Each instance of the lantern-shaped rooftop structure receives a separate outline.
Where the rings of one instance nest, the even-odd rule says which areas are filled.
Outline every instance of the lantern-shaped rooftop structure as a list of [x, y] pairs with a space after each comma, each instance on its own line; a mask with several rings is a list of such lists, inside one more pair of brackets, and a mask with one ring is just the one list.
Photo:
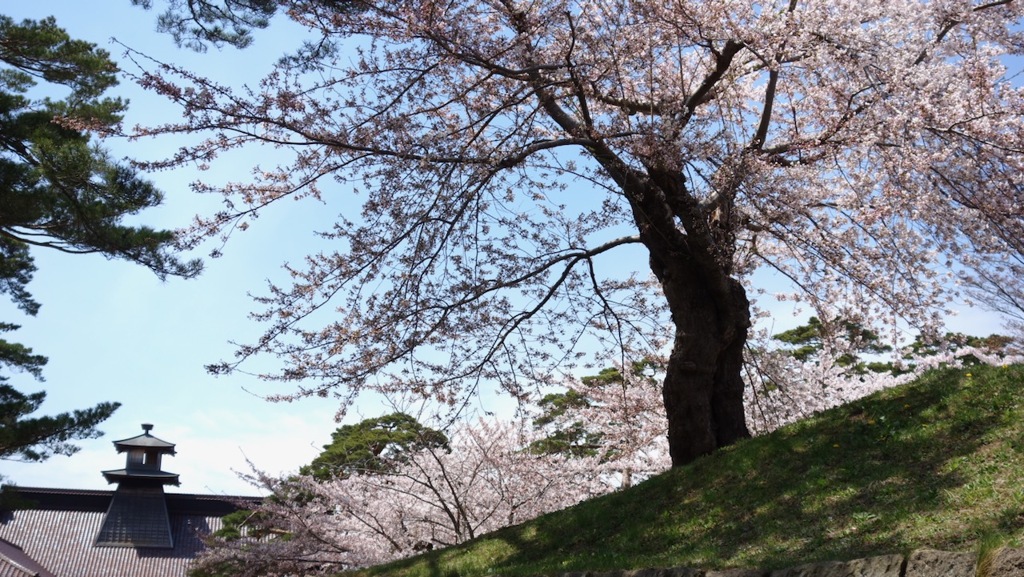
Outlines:
[[164, 485], [168, 484], [179, 485], [177, 474], [161, 470], [163, 454], [175, 455], [175, 445], [151, 435], [153, 424], [142, 424], [143, 434], [131, 438], [113, 441], [118, 453], [127, 453], [125, 468], [115, 470], [103, 471], [102, 473], [109, 483], [136, 482], [149, 485]]
[[101, 472], [107, 481], [118, 485], [95, 541], [97, 547], [173, 548], [173, 539], [164, 489], [167, 484], [179, 485], [178, 474], [162, 471], [162, 456], [175, 454], [174, 444], [151, 435], [152, 424], [142, 424], [143, 434], [114, 442], [118, 453], [127, 453], [125, 468]]

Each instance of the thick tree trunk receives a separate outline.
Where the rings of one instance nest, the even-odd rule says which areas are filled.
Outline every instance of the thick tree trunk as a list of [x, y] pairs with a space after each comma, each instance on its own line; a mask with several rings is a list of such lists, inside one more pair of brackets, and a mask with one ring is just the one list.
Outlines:
[[[543, 110], [568, 134], [585, 142], [584, 148], [620, 188], [630, 208], [641, 242], [649, 249], [651, 270], [661, 283], [676, 330], [663, 388], [663, 397], [668, 417], [668, 438], [673, 466], [680, 466], [748, 435], [743, 407], [742, 355], [750, 322], [749, 304], [742, 286], [732, 276], [738, 223], [733, 221], [733, 206], [745, 173], [742, 155], [722, 164], [699, 198], [688, 187], [684, 163], [675, 164], [670, 157], [625, 160], [605, 141], [596, 136], [589, 119], [583, 122], [561, 106], [548, 81], [536, 72], [532, 78]], [[666, 134], [651, 135], [650, 143], [679, 138], [694, 108], [709, 98], [745, 44], [729, 40], [714, 54], [714, 67], [686, 100], [679, 113], [671, 113], [679, 124], [673, 137]], [[576, 95], [585, 105], [587, 96], [581, 91]]]
[[[749, 322], [749, 305], [742, 287], [738, 282], [730, 280], [730, 302], [724, 303], [713, 297], [701, 275], [689, 267], [669, 266], [676, 274], [667, 275], [662, 281], [672, 311], [676, 334], [663, 386], [663, 396], [668, 419], [668, 439], [673, 466], [679, 466], [750, 435], [746, 426], [743, 404], [742, 357]], [[722, 310], [724, 305], [731, 310]]]
[[743, 405], [742, 357], [750, 322], [749, 302], [741, 284], [731, 276], [735, 241], [731, 210], [735, 188], [727, 186], [717, 192], [712, 203], [698, 201], [687, 189], [685, 177], [682, 171], [648, 166], [645, 174], [630, 168], [609, 149], [596, 146], [591, 150], [595, 158], [622, 187], [631, 209], [640, 240], [649, 250], [651, 269], [661, 284], [675, 326], [675, 337], [662, 390], [668, 421], [668, 441], [673, 466], [680, 466], [749, 435]]
[[749, 435], [743, 405], [742, 357], [750, 323], [749, 301], [741, 284], [731, 276], [735, 239], [731, 221], [732, 189], [719, 190], [717, 202], [706, 207], [688, 192], [683, 172], [647, 167], [649, 178], [621, 179], [631, 206], [641, 241], [649, 250], [651, 270], [660, 282], [672, 317], [675, 334], [662, 391], [668, 422], [668, 443], [673, 466], [680, 466]]

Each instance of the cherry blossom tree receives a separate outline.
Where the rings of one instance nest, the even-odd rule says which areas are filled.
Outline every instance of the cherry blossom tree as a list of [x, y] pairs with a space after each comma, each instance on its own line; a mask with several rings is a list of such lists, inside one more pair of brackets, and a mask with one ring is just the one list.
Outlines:
[[786, 297], [806, 300], [820, 318], [844, 318], [868, 328], [881, 319], [925, 327], [937, 323], [962, 266], [988, 268], [1024, 234], [1020, 212], [1024, 100], [1008, 67], [1021, 52], [1021, 2], [1013, 0], [704, 1], [584, 0], [437, 2], [430, 0], [296, 0], [283, 4], [286, 16], [308, 27], [311, 36], [257, 85], [236, 90], [172, 64], [153, 63], [138, 55], [140, 83], [182, 104], [183, 121], [140, 129], [140, 135], [193, 134], [203, 138], [148, 168], [214, 162], [218, 154], [254, 143], [280, 147], [281, 165], [256, 168], [241, 182], [196, 184], [199, 190], [225, 194], [225, 210], [198, 220], [195, 239], [236, 231], [269, 206], [289, 197], [331, 201], [341, 187], [355, 190], [363, 204], [361, 214], [345, 214], [323, 236], [337, 247], [287, 269], [293, 280], [258, 298], [265, 333], [213, 371], [228, 372], [263, 354], [277, 355], [286, 366], [263, 377], [295, 384], [295, 395], [337, 395], [347, 403], [364, 390], [422, 395], [458, 407], [487, 383], [521, 397], [529, 385], [559, 383], [568, 371], [627, 342], [670, 343], [662, 388], [671, 458], [677, 466], [748, 435], [744, 408], [743, 353], [751, 321], [748, 293], [766, 269], [793, 285]]
[[415, 454], [395, 461], [385, 472], [369, 471], [323, 481], [307, 474], [279, 479], [255, 471], [248, 479], [271, 494], [252, 514], [245, 529], [255, 538], [215, 538], [197, 566], [196, 575], [231, 575], [237, 577], [332, 573], [348, 568], [376, 564], [435, 548], [451, 546], [505, 526], [516, 524], [587, 499], [609, 489], [592, 470], [596, 460], [534, 454], [526, 449], [532, 439], [531, 430], [522, 423], [481, 421], [459, 426], [452, 435], [451, 450], [425, 443]]
[[[1015, 337], [1019, 346], [1024, 343], [1024, 241], [1019, 237], [1007, 240], [1016, 250], [995, 262], [991, 262], [976, 266], [964, 275], [969, 294], [976, 300], [988, 308], [1002, 313], [1009, 333]], [[1011, 209], [1016, 211], [1019, 219], [1022, 207], [1018, 206]]]
[[656, 378], [661, 363], [651, 358], [627, 367], [612, 367], [601, 370], [598, 375], [570, 380], [566, 385], [566, 392], [547, 397], [549, 401], [564, 401], [534, 420], [535, 427], [539, 424], [543, 438], [531, 445], [534, 451], [571, 457], [585, 456], [593, 460], [593, 474], [607, 477], [610, 486], [624, 488], [667, 469], [670, 464], [666, 440], [666, 421], [659, 383]]
[[[842, 321], [835, 323], [845, 338], [821, 338], [822, 323], [813, 318], [808, 324], [774, 336], [772, 340], [787, 342], [790, 346], [779, 347], [767, 341], [764, 331], [760, 331], [749, 350], [745, 373], [748, 383], [745, 395], [747, 420], [755, 434], [764, 434], [819, 412], [916, 379], [929, 370], [942, 367], [984, 364], [1005, 365], [1024, 361], [1014, 340], [1000, 334], [982, 338], [949, 332], [940, 338], [921, 335], [885, 361], [862, 362], [857, 356], [866, 353], [883, 353], [872, 335], [864, 335], [861, 328]], [[810, 340], [796, 335], [814, 335]], [[802, 346], [813, 340], [811, 346]]]

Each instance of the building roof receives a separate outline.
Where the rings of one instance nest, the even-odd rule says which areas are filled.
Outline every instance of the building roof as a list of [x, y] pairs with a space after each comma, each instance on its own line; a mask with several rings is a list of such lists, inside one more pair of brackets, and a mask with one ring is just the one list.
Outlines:
[[133, 479], [144, 479], [165, 484], [179, 485], [179, 475], [161, 470], [149, 470], [138, 468], [124, 468], [115, 470], [101, 471], [104, 477], [110, 483]]
[[17, 500], [10, 510], [0, 512], [0, 538], [8, 543], [9, 549], [0, 548], [0, 577], [26, 577], [32, 573], [19, 573], [14, 564], [23, 567], [29, 562], [37, 564], [39, 577], [184, 577], [191, 562], [204, 549], [203, 538], [221, 527], [220, 517], [237, 509], [252, 507], [257, 498], [168, 493], [164, 495], [169, 526], [170, 547], [151, 547], [144, 544], [119, 543], [114, 546], [97, 546], [97, 539], [104, 530], [104, 522], [114, 500], [115, 491], [75, 490], [17, 487], [13, 490]]
[[30, 557], [19, 547], [7, 541], [0, 539], [0, 577], [56, 577]]

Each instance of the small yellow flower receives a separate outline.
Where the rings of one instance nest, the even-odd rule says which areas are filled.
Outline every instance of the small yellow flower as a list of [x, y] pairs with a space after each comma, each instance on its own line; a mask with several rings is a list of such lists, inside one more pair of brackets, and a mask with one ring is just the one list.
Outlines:
[[833, 448], [839, 448], [840, 446], [839, 444], [835, 444], [834, 443]]
[[972, 373], [968, 372], [965, 376], [968, 378], [971, 378], [972, 377]]

